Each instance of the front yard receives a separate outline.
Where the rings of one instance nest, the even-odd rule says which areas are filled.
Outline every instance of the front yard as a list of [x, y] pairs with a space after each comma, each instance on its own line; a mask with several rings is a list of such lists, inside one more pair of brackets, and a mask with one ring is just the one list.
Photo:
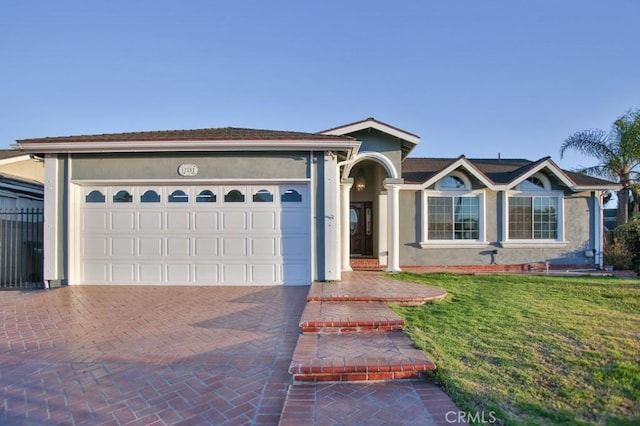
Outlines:
[[393, 308], [406, 320], [406, 332], [437, 364], [435, 377], [469, 418], [478, 422], [531, 425], [548, 424], [640, 424], [640, 280], [627, 280], [603, 277], [560, 277], [525, 275], [492, 275], [480, 276], [441, 274], [420, 275], [405, 273], [393, 276], [402, 280], [428, 284], [446, 289], [449, 294], [444, 301], [420, 307], [399, 307]]

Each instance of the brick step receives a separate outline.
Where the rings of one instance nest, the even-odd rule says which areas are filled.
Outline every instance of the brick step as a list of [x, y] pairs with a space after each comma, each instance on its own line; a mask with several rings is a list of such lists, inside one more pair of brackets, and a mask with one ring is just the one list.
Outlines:
[[420, 350], [414, 347], [408, 337], [402, 331], [392, 331], [384, 333], [354, 333], [338, 335], [334, 334], [304, 334], [300, 335], [289, 369], [295, 382], [331, 382], [396, 380], [421, 378], [424, 373], [435, 369], [435, 364]]
[[350, 259], [350, 265], [353, 270], [373, 270], [377, 271], [384, 270], [385, 266], [380, 264], [379, 259], [375, 258], [360, 258], [356, 257]]
[[308, 302], [299, 323], [303, 333], [319, 333], [328, 334], [362, 332], [382, 332], [400, 330], [404, 325], [404, 321], [384, 302], [360, 302], [344, 303], [322, 302]]
[[[377, 274], [372, 272], [360, 272], [360, 282], [352, 283], [347, 278], [339, 282], [326, 283], [318, 282], [312, 283], [307, 298], [307, 302], [387, 302], [400, 305], [411, 306], [422, 305], [435, 300], [440, 300], [446, 297], [446, 291], [439, 288], [405, 282], [397, 281], [391, 285]], [[370, 280], [364, 280], [370, 276]]]

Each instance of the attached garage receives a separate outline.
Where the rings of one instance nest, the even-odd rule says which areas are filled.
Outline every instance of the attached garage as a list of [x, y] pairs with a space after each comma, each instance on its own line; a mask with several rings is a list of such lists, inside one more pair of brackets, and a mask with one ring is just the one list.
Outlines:
[[350, 136], [227, 127], [218, 128], [101, 134], [18, 140], [20, 150], [44, 161], [45, 183], [44, 278], [49, 287], [61, 285], [308, 285], [315, 280], [339, 280], [341, 271], [339, 194], [340, 190], [340, 164], [351, 161], [361, 143]]
[[240, 285], [308, 284], [311, 280], [311, 245], [310, 236], [311, 222], [308, 184], [292, 183], [280, 184], [255, 183], [244, 185], [152, 185], [82, 186], [76, 189], [77, 220], [75, 257], [76, 281], [80, 284], [100, 284], [129, 285], [134, 284], [209, 285], [213, 284]]

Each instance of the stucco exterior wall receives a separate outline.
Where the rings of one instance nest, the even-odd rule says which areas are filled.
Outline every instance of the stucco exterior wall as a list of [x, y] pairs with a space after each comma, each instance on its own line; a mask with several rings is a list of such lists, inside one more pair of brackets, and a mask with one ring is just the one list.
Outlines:
[[587, 193], [564, 197], [564, 208], [565, 244], [560, 245], [517, 248], [513, 247], [507, 248], [501, 246], [502, 232], [502, 213], [501, 200], [496, 192], [486, 191], [485, 206], [486, 246], [469, 248], [454, 247], [420, 248], [422, 219], [419, 191], [403, 190], [400, 194], [400, 262], [402, 266], [478, 265], [491, 264], [493, 250], [499, 250], [494, 262], [501, 265], [543, 263], [593, 265], [594, 260], [585, 256], [585, 250], [594, 249], [593, 240], [594, 231], [591, 219], [594, 203]]
[[[73, 154], [72, 159], [72, 174], [71, 179], [84, 180], [134, 179], [139, 180], [174, 179], [286, 179], [305, 179], [309, 177], [309, 153], [255, 153], [243, 154], [239, 153], [187, 153], [153, 154], [149, 153], [139, 154], [108, 154], [97, 156], [93, 154]], [[199, 170], [196, 176], [179, 176], [178, 167], [182, 164], [195, 164]]]
[[359, 152], [377, 152], [386, 156], [393, 164], [397, 171], [401, 171], [402, 154], [401, 147], [401, 143], [398, 139], [376, 131], [362, 131], [349, 135], [354, 137], [362, 142]]
[[28, 158], [24, 160], [12, 162], [5, 162], [4, 164], [0, 164], [0, 173], [4, 173], [10, 175], [32, 180], [38, 182], [44, 183], [44, 162], [33, 160]]

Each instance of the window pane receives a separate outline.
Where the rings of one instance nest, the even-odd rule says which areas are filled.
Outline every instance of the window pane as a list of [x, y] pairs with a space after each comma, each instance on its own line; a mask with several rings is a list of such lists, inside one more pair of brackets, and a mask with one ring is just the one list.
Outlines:
[[253, 195], [253, 201], [256, 202], [273, 202], [273, 195], [267, 190], [260, 190]]
[[197, 195], [196, 200], [197, 203], [204, 202], [216, 202], [216, 194], [209, 190], [203, 190]]
[[532, 198], [526, 197], [509, 197], [509, 239], [532, 239]]
[[452, 197], [428, 197], [428, 240], [449, 240], [453, 239], [453, 218]]
[[225, 195], [224, 200], [226, 202], [244, 202], [245, 200], [245, 196], [240, 191], [236, 190], [231, 190]]
[[479, 238], [479, 199], [476, 197], [455, 197], [455, 228], [454, 239], [461, 239], [466, 240]]
[[184, 203], [188, 202], [188, 196], [184, 191], [180, 190], [176, 190], [170, 194], [168, 198], [168, 202], [173, 203]]
[[447, 176], [441, 180], [439, 185], [440, 189], [465, 189], [466, 187], [463, 181], [459, 177], [455, 176]]
[[160, 202], [160, 195], [153, 190], [147, 190], [140, 198], [141, 203], [153, 203]]
[[113, 197], [113, 202], [116, 203], [128, 203], [132, 202], [133, 197], [132, 196], [128, 191], [124, 190], [119, 190]]
[[281, 202], [301, 202], [302, 200], [302, 195], [298, 192], [292, 189], [288, 189], [282, 194], [281, 195]]
[[105, 197], [103, 193], [101, 191], [97, 190], [93, 190], [88, 194], [86, 195], [85, 200], [86, 203], [104, 203], [105, 201]]
[[533, 216], [534, 230], [533, 234], [535, 239], [557, 239], [557, 199], [549, 197], [536, 197], [534, 200], [534, 209]]

